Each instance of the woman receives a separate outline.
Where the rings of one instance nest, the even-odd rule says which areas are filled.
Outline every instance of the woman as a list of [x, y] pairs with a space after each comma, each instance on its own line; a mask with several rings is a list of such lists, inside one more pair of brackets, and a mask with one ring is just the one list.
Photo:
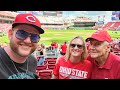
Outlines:
[[65, 56], [63, 56], [59, 57], [54, 68], [53, 73], [52, 79], [89, 79], [91, 74], [92, 64], [89, 62], [91, 61], [85, 60], [87, 53], [87, 51], [85, 43], [83, 38], [79, 36], [76, 37], [74, 37], [70, 42], [67, 48], [67, 51]]

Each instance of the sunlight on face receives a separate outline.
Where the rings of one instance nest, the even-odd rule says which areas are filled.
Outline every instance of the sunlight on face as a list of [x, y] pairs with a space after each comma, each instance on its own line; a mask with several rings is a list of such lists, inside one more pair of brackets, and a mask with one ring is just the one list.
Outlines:
[[83, 46], [83, 44], [82, 39], [81, 41], [78, 37], [78, 39], [74, 39], [71, 43], [71, 44], [75, 44], [76, 46], [74, 47], [70, 46], [71, 57], [72, 56], [81, 56], [81, 54], [82, 54], [84, 50], [83, 51], [83, 47], [82, 48], [79, 48], [77, 45], [82, 45]]
[[14, 30], [13, 32], [12, 30], [13, 34], [9, 37], [10, 39], [10, 46], [13, 51], [17, 54], [24, 57], [24, 56], [28, 56], [30, 54], [34, 52], [34, 51], [37, 47], [37, 43], [33, 43], [30, 38], [31, 37], [28, 37], [24, 40], [19, 40], [18, 37], [17, 39], [15, 35], [17, 30], [23, 30], [29, 33], [38, 34], [39, 34], [38, 30], [35, 28], [29, 25], [19, 25], [15, 27]]
[[92, 58], [98, 58], [106, 54], [107, 50], [107, 45], [104, 44], [104, 42], [102, 42], [95, 40], [91, 40], [90, 42], [89, 53]]

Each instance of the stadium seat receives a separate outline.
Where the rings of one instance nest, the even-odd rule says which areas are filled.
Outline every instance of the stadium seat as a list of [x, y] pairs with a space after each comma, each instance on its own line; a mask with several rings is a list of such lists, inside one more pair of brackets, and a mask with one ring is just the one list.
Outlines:
[[48, 62], [47, 60], [48, 64], [55, 64], [56, 62], [56, 60], [48, 60]]
[[47, 61], [45, 59], [44, 64], [45, 65], [47, 65]]
[[52, 58], [47, 58], [44, 60], [49, 61], [47, 60], [52, 60]]
[[48, 61], [49, 60], [57, 60], [57, 58], [48, 58], [44, 59]]
[[41, 70], [40, 69], [39, 74], [40, 79], [51, 79], [52, 75], [52, 70]]
[[114, 51], [114, 52], [116, 55], [120, 56], [120, 51]]
[[46, 65], [38, 65], [36, 70], [44, 70], [48, 67]]
[[47, 67], [48, 70], [53, 70], [55, 66], [55, 64], [48, 64]]

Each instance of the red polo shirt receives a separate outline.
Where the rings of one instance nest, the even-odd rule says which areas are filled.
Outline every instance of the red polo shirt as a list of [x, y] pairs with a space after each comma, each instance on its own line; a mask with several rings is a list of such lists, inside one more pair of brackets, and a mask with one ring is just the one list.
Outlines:
[[110, 53], [108, 57], [108, 59], [107, 59], [105, 64], [101, 66], [98, 66], [94, 59], [93, 59], [89, 57], [87, 59], [91, 61], [93, 65], [93, 70], [92, 68], [93, 71], [92, 72], [91, 79], [120, 79], [120, 56], [118, 56], [112, 53]]

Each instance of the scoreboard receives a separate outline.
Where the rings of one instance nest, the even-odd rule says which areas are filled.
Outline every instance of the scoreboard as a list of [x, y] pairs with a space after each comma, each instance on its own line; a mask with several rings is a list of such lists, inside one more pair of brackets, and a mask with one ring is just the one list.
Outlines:
[[119, 21], [120, 19], [120, 11], [113, 11], [112, 14], [112, 18], [111, 16], [112, 21]]

